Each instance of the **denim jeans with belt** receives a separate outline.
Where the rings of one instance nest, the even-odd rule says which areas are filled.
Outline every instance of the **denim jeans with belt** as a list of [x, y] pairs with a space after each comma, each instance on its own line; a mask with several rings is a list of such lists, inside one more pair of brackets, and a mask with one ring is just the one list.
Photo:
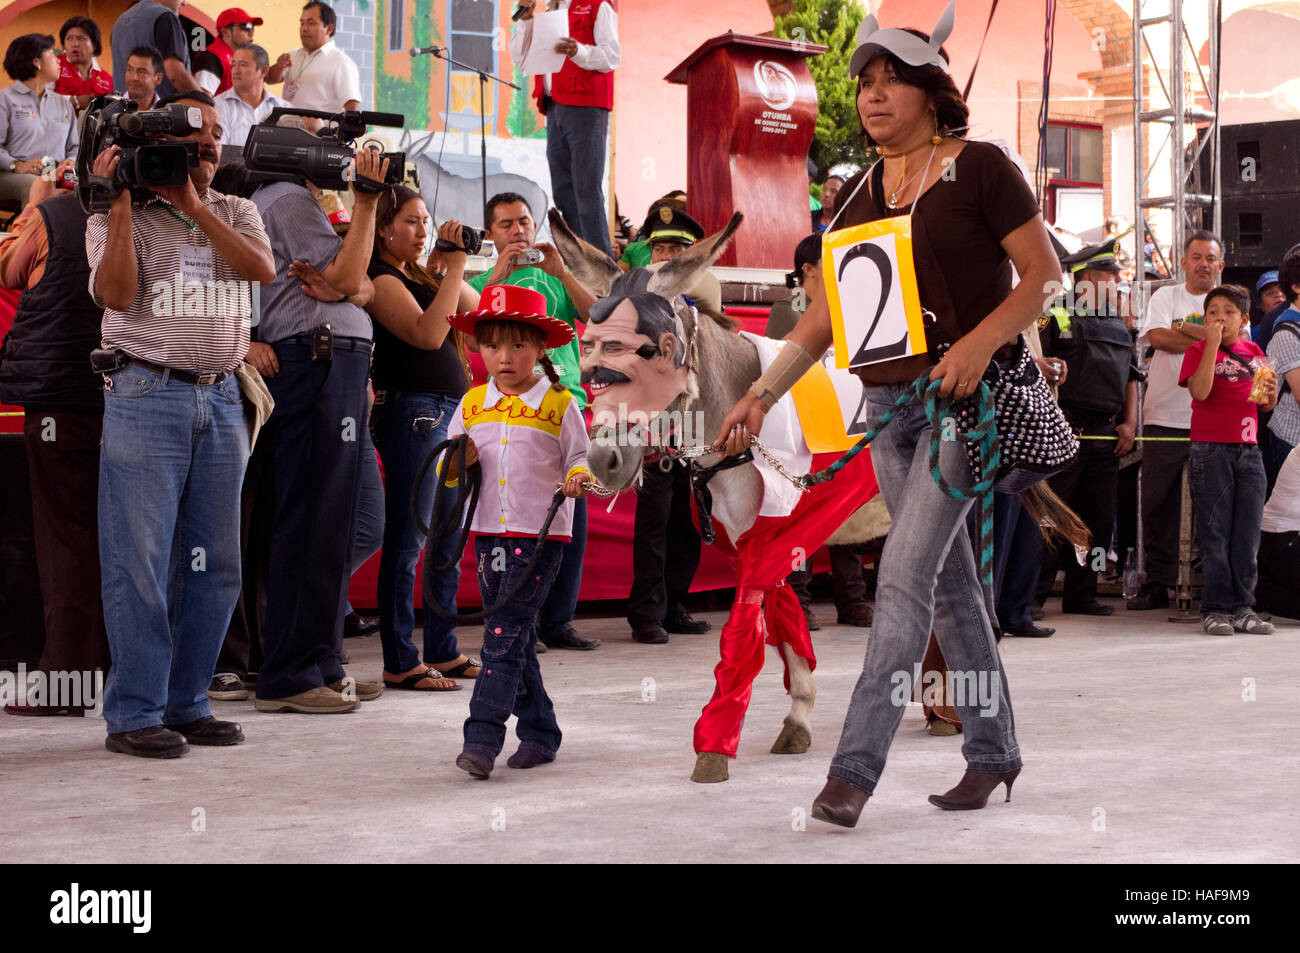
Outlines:
[[[963, 754], [970, 770], [996, 772], [1021, 767], [1008, 686], [990, 623], [991, 594], [982, 587], [964, 516], [973, 501], [954, 499], [936, 485], [930, 473], [929, 450], [933, 430], [919, 402], [908, 403], [871, 444], [873, 468], [893, 521], [881, 558], [874, 619], [862, 673], [852, 695], [837, 753], [828, 773], [867, 792], [873, 791], [884, 767], [887, 752], [912, 693], [913, 679], [932, 628], [956, 686], [957, 709], [963, 725]], [[973, 485], [963, 442], [941, 441], [940, 470], [950, 485], [963, 490]], [[865, 387], [867, 420], [878, 420], [909, 385], [893, 384]]]
[[[419, 470], [431, 449], [446, 439], [447, 429], [460, 399], [432, 393], [389, 392], [377, 392], [372, 415], [373, 435], [383, 463], [386, 483], [384, 537], [378, 581], [381, 639], [385, 670], [396, 675], [419, 666], [421, 657], [412, 640], [414, 624], [413, 590], [416, 568], [426, 537], [412, 519], [411, 504], [412, 489]], [[433, 565], [461, 555], [454, 551], [460, 536], [455, 535], [428, 541], [422, 587], [424, 606], [424, 662], [441, 663], [455, 660], [460, 654], [454, 632], [454, 621], [443, 619], [427, 607], [433, 602], [453, 612], [459, 580], [459, 565], [439, 574], [432, 571]], [[422, 517], [434, 527], [454, 504], [454, 493], [444, 493], [443, 513], [431, 514], [437, 476], [430, 470], [420, 488], [419, 504]]]
[[1260, 448], [1255, 444], [1192, 442], [1190, 446], [1190, 478], [1193, 509], [1196, 516], [1204, 579], [1202, 612], [1235, 615], [1253, 606], [1257, 576], [1257, 563], [1266, 481]]
[[130, 365], [112, 373], [106, 392], [99, 474], [99, 540], [105, 624], [112, 657], [103, 710], [110, 734], [165, 724], [184, 724], [209, 715], [208, 687], [240, 587], [240, 490], [251, 447], [239, 386], [233, 376], [218, 384], [202, 386], [180, 382], [165, 374]]
[[512, 713], [518, 717], [516, 731], [522, 746], [533, 748], [544, 757], [553, 759], [562, 739], [551, 701], [544, 688], [536, 651], [538, 614], [558, 571], [562, 556], [559, 541], [544, 540], [536, 566], [525, 576], [526, 565], [539, 544], [534, 538], [480, 536], [475, 540], [480, 591], [485, 608], [493, 606], [524, 578], [521, 588], [510, 601], [486, 618], [482, 654], [483, 670], [474, 683], [469, 716], [464, 725], [465, 747], [494, 760], [504, 746], [507, 720]]

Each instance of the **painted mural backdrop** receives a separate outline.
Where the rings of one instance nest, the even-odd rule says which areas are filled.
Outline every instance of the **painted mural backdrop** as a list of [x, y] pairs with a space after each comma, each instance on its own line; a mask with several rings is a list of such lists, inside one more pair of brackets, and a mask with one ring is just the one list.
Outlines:
[[[488, 0], [356, 0], [373, 8], [375, 47], [375, 109], [403, 114], [407, 120], [400, 144], [419, 169], [421, 188], [435, 221], [453, 218], [479, 225], [482, 215], [480, 135], [487, 134], [487, 195], [507, 190], [526, 195], [538, 221], [544, 221], [550, 202], [544, 124], [530, 97], [531, 79], [520, 72], [509, 55], [512, 3]], [[430, 55], [410, 57], [410, 48], [446, 45], [449, 57], [472, 69], [451, 65]], [[480, 82], [476, 70], [510, 79], [522, 88], [515, 90], [489, 79], [480, 96]]]

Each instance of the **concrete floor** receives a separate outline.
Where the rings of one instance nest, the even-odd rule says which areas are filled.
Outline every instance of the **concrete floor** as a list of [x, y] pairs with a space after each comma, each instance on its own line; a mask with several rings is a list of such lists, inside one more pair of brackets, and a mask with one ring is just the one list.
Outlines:
[[[0, 860], [106, 862], [330, 862], [344, 856], [367, 861], [597, 861], [640, 862], [745, 861], [1294, 862], [1300, 859], [1300, 812], [1293, 797], [1300, 775], [1292, 723], [1300, 693], [1300, 624], [1281, 622], [1274, 636], [1208, 637], [1195, 626], [1166, 623], [1164, 613], [1119, 610], [1111, 619], [1048, 616], [1055, 638], [1002, 642], [1026, 766], [1009, 805], [996, 796], [983, 812], [945, 813], [926, 803], [961, 777], [960, 738], [929, 737], [918, 706], [907, 711], [880, 786], [855, 831], [802, 820], [823, 781], [864, 651], [866, 630], [827, 625], [815, 637], [820, 659], [812, 750], [799, 757], [768, 754], [788, 706], [773, 652], [756, 687], [739, 755], [727, 784], [692, 785], [691, 726], [712, 689], [716, 636], [675, 636], [668, 646], [637, 646], [620, 618], [581, 619], [579, 631], [607, 640], [595, 653], [546, 653], [541, 664], [566, 738], [558, 762], [526, 773], [499, 766], [489, 782], [474, 781], [454, 767], [470, 690], [444, 694], [389, 693], [348, 716], [258, 714], [249, 702], [213, 703], [217, 716], [240, 719], [249, 740], [235, 748], [195, 749], [177, 761], [148, 761], [105, 752], [102, 720], [0, 718]], [[378, 638], [347, 639], [354, 675], [376, 678], [380, 667]], [[466, 628], [462, 647], [476, 648], [477, 634]], [[1255, 701], [1243, 700], [1245, 679], [1253, 679]], [[702, 613], [719, 627], [724, 613]]]

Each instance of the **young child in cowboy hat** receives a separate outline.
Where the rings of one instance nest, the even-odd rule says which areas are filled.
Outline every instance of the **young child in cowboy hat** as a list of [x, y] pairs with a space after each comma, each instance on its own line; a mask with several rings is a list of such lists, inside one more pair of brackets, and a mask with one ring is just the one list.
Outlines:
[[[516, 286], [496, 285], [483, 288], [480, 310], [452, 315], [448, 320], [452, 328], [475, 337], [491, 380], [466, 392], [448, 427], [448, 439], [467, 434], [466, 466], [481, 465], [481, 495], [470, 527], [476, 534], [477, 569], [483, 606], [493, 606], [525, 579], [513, 598], [485, 618], [482, 674], [477, 678], [464, 731], [464, 747], [455, 764], [475, 778], [487, 779], [505, 742], [507, 718], [516, 714], [520, 748], [506, 762], [512, 768], [529, 768], [554, 760], [562, 736], [542, 680], [536, 652], [538, 616], [557, 573], [572, 524], [574, 505], [566, 499], [557, 511], [544, 540], [539, 538], [557, 483], [569, 499], [584, 497], [591, 477], [585, 465], [589, 441], [583, 416], [546, 355], [546, 349], [565, 345], [575, 336], [571, 325], [546, 315], [546, 300], [538, 291]], [[449, 484], [459, 479], [454, 454], [442, 474]], [[539, 363], [547, 380], [535, 371]]]

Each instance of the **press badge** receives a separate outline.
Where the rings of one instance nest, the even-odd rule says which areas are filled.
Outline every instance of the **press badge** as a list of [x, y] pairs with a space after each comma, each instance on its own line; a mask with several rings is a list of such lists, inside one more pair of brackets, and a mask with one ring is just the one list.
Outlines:
[[281, 97], [291, 103], [296, 99], [300, 86], [299, 81], [293, 80], [286, 80]]
[[182, 284], [187, 285], [195, 283], [206, 285], [214, 279], [214, 260], [212, 247], [203, 247], [186, 244], [181, 246], [180, 257], [180, 271]]

